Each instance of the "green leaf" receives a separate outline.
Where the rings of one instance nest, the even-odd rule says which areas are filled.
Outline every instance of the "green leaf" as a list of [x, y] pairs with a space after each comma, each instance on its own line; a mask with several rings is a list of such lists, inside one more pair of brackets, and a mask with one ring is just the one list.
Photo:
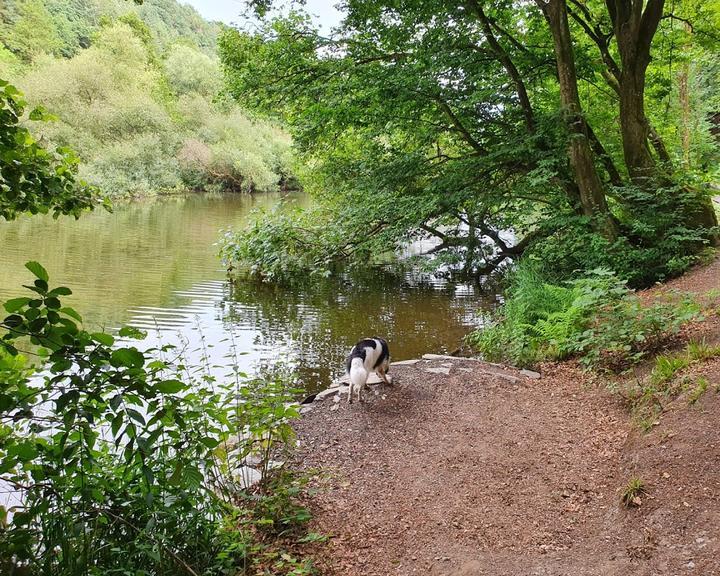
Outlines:
[[25, 264], [25, 267], [30, 271], [38, 278], [46, 282], [49, 280], [49, 276], [46, 270], [42, 265], [35, 261], [30, 261]]
[[113, 345], [115, 341], [114, 337], [112, 335], [102, 332], [91, 333], [91, 338], [95, 341], [101, 344], [109, 347]]
[[201, 439], [200, 437], [200, 442], [208, 448], [213, 449], [217, 447], [219, 443], [217, 439], [209, 437], [202, 437]]
[[168, 482], [173, 485], [179, 484], [182, 478], [183, 474], [184, 467], [182, 462], [178, 461], [175, 466], [174, 470], [170, 477], [168, 478]]
[[60, 302], [58, 298], [53, 297], [49, 297], [45, 299], [45, 304], [48, 308], [56, 310], [60, 308]]
[[187, 388], [186, 384], [178, 380], [165, 380], [157, 383], [155, 387], [159, 392], [167, 394], [171, 394], [176, 393]]
[[3, 323], [8, 327], [12, 328], [20, 326], [23, 324], [23, 318], [16, 314], [12, 314], [4, 319]]
[[21, 297], [8, 300], [4, 305], [4, 309], [9, 313], [12, 313], [17, 311], [26, 305], [30, 302], [31, 298], [25, 297]]
[[48, 296], [64, 296], [71, 295], [72, 293], [71, 289], [63, 286], [62, 286], [55, 288], [48, 293]]
[[139, 368], [143, 366], [145, 360], [143, 354], [135, 348], [119, 348], [121, 349], [114, 350], [111, 356], [111, 364], [116, 367], [124, 366], [130, 368]]
[[37, 456], [38, 452], [37, 448], [33, 442], [28, 441], [11, 446], [7, 450], [9, 455], [16, 456], [23, 462], [27, 462], [33, 459]]
[[68, 307], [64, 307], [59, 310], [59, 312], [60, 312], [78, 321], [78, 322], [82, 322], [82, 318], [80, 314], [72, 308]]
[[0, 394], [0, 412], [3, 412], [15, 404], [14, 400], [12, 396], [5, 394]]
[[131, 408], [127, 408], [126, 411], [129, 416], [134, 420], [144, 425], [145, 424], [145, 420], [141, 413], [136, 410]]
[[147, 332], [128, 326], [123, 326], [119, 331], [119, 336], [124, 338], [128, 338], [142, 340], [147, 336]]
[[118, 436], [118, 432], [121, 427], [123, 423], [123, 414], [119, 412], [113, 419], [111, 424], [111, 428], [113, 436], [116, 437]]

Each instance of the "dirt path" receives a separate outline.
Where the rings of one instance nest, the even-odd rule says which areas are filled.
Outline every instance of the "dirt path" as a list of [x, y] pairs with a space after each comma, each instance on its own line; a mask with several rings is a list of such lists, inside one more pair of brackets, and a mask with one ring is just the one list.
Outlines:
[[[615, 396], [590, 382], [570, 364], [544, 365], [539, 381], [509, 369], [488, 375], [487, 366], [473, 361], [436, 359], [392, 368], [396, 384], [370, 395], [367, 404], [349, 406], [328, 396], [297, 424], [300, 446], [298, 456], [305, 468], [326, 471], [324, 480], [317, 479], [318, 494], [312, 499], [314, 529], [333, 537], [316, 551], [322, 575], [381, 576], [413, 574], [459, 576], [720, 574], [720, 395], [714, 391], [719, 384], [720, 362], [716, 358], [702, 367], [711, 387], [693, 406], [683, 396], [670, 405], [660, 423], [647, 435], [632, 429], [627, 412]], [[620, 492], [632, 477], [641, 477], [649, 489], [640, 506], [629, 510], [619, 505]]]

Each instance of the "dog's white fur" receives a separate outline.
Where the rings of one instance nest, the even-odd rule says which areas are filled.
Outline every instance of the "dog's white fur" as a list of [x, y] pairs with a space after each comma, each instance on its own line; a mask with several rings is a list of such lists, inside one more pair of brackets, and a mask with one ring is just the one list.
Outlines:
[[[352, 403], [354, 393], [356, 392], [358, 401], [362, 404], [363, 400], [362, 393], [366, 386], [367, 380], [371, 372], [376, 372], [386, 385], [390, 385], [386, 375], [389, 369], [390, 360], [389, 351], [387, 356], [379, 366], [375, 367], [378, 360], [382, 354], [382, 341], [376, 338], [368, 339], [375, 342], [375, 348], [364, 344], [365, 354], [365, 359], [357, 357], [352, 358], [349, 365], [349, 380], [348, 403]], [[351, 350], [351, 354], [356, 350], [358, 345]], [[357, 344], [362, 344], [362, 341]]]

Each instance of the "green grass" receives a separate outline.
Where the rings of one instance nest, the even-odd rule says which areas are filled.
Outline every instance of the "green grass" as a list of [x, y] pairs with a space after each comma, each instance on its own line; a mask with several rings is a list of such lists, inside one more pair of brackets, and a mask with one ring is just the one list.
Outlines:
[[681, 356], [660, 355], [656, 357], [655, 364], [650, 377], [651, 384], [656, 387], [672, 380], [676, 373], [689, 365], [690, 361], [687, 357]]
[[686, 351], [688, 359], [692, 362], [701, 361], [720, 356], [720, 346], [710, 346], [704, 341], [695, 341], [688, 343]]
[[688, 401], [691, 405], [696, 403], [705, 392], [710, 384], [707, 379], [703, 377], [699, 377], [697, 381], [695, 387], [688, 396]]
[[627, 507], [639, 506], [641, 503], [641, 497], [647, 493], [646, 486], [643, 480], [637, 477], [632, 477], [624, 488], [621, 495], [621, 503]]

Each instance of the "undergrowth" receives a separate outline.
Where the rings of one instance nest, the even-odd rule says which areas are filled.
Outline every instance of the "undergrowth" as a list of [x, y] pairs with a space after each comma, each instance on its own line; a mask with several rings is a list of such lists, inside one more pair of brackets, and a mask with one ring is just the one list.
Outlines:
[[[3, 305], [8, 314], [0, 323], [0, 486], [9, 493], [0, 506], [0, 574], [67, 576], [89, 575], [150, 576], [169, 574], [210, 576], [254, 574], [300, 576], [314, 573], [311, 561], [303, 556], [302, 543], [309, 514], [302, 504], [303, 481], [289, 472], [277, 458], [293, 441], [291, 421], [299, 415], [292, 390], [282, 380], [250, 379], [238, 370], [237, 358], [228, 358], [228, 375], [215, 379], [208, 364], [187, 366], [181, 350], [170, 346], [141, 350], [132, 342], [145, 334], [127, 327], [114, 334], [86, 331], [76, 310], [62, 306], [61, 299], [72, 293], [67, 287], [49, 288], [47, 271], [35, 261], [25, 265], [36, 277], [29, 296], [9, 300]], [[33, 369], [26, 360], [30, 354], [41, 362]], [[246, 480], [251, 466], [256, 482]]]
[[521, 263], [511, 279], [506, 302], [490, 320], [488, 325], [470, 334], [466, 340], [491, 361], [508, 361], [519, 366], [528, 366], [544, 360], [554, 360], [576, 357], [588, 368], [618, 372], [639, 361], [666, 344], [685, 322], [697, 317], [700, 308], [689, 298], [644, 304], [625, 282], [606, 269], [595, 269], [585, 277], [559, 284], [548, 283], [538, 266], [531, 263]]
[[657, 356], [650, 374], [646, 379], [637, 381], [636, 385], [624, 394], [628, 403], [637, 426], [644, 431], [648, 431], [655, 425], [667, 402], [686, 392], [688, 404], [695, 404], [708, 388], [709, 384], [708, 380], [702, 376], [694, 380], [689, 374], [679, 375], [685, 368], [720, 355], [720, 346], [710, 346], [704, 341], [694, 341], [689, 343], [683, 351], [676, 354], [666, 354]]
[[644, 481], [638, 477], [634, 477], [629, 480], [627, 484], [623, 489], [621, 495], [621, 503], [627, 507], [640, 506], [642, 502], [641, 497], [647, 493], [647, 489]]

